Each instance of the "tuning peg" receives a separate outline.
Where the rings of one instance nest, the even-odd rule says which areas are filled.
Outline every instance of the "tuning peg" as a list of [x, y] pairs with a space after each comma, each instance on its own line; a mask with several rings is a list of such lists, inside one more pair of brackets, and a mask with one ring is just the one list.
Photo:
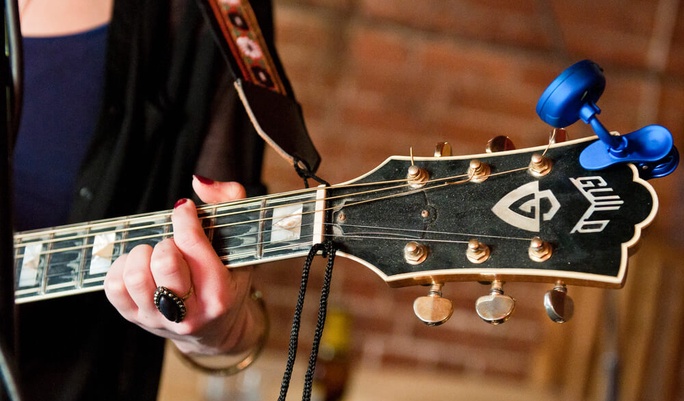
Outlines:
[[478, 315], [485, 321], [493, 325], [497, 325], [503, 323], [509, 319], [513, 312], [515, 307], [515, 299], [507, 295], [504, 295], [503, 288], [503, 282], [498, 280], [494, 280], [491, 285], [491, 289], [490, 294], [478, 298], [475, 308]]
[[547, 260], [552, 256], [553, 252], [553, 247], [549, 242], [545, 241], [538, 237], [535, 237], [530, 241], [530, 245], [528, 249], [528, 254], [531, 260], [538, 262], [543, 262]]
[[528, 167], [531, 174], [536, 177], [542, 177], [550, 173], [552, 169], [553, 163], [550, 159], [538, 153], [534, 153], [531, 158], [530, 163]]
[[452, 156], [452, 150], [451, 145], [447, 142], [440, 142], [436, 144], [434, 155], [436, 157]]
[[515, 150], [516, 148], [514, 144], [510, 138], [506, 136], [501, 135], [493, 138], [488, 141], [486, 147], [486, 153], [492, 153], [511, 150]]
[[551, 320], [557, 323], [563, 323], [569, 321], [572, 317], [574, 313], [574, 302], [571, 297], [567, 295], [567, 288], [565, 284], [559, 281], [556, 284], [553, 289], [545, 293], [544, 300], [544, 305], [547, 314]]
[[414, 312], [418, 318], [428, 326], [436, 326], [444, 323], [453, 315], [453, 304], [449, 299], [443, 298], [441, 290], [444, 285], [441, 283], [434, 283], [431, 287], [427, 296], [418, 297], [413, 304]]
[[483, 263], [489, 259], [491, 252], [489, 246], [481, 242], [476, 239], [471, 239], [468, 243], [466, 254], [467, 259], [471, 262], [478, 264]]
[[490, 176], [491, 170], [490, 166], [486, 163], [481, 162], [480, 160], [474, 159], [469, 163], [468, 174], [471, 182], [480, 183], [484, 181]]
[[406, 262], [412, 265], [419, 265], [425, 261], [429, 254], [429, 248], [425, 245], [414, 241], [410, 241], [405, 245], [404, 250], [404, 258]]

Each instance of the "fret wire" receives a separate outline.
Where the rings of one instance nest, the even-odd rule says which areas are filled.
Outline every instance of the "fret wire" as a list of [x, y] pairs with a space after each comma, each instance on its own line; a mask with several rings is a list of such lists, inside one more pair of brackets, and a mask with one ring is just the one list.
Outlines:
[[207, 231], [207, 237], [210, 243], [213, 241], [214, 237], [215, 229], [214, 223], [216, 220], [217, 208], [214, 204], [211, 208], [212, 212], [213, 211], [210, 215], [210, 219], [209, 220], [210, 222], [208, 227], [205, 228], [209, 231]]
[[[79, 281], [78, 288], [82, 288], [83, 284], [83, 281], [85, 273], [86, 264], [88, 257], [88, 250], [93, 248], [86, 247], [88, 246], [84, 246], [80, 253], [81, 255], [81, 259], [79, 262], [79, 266], [78, 271]], [[87, 245], [87, 239], [83, 239], [83, 245]], [[90, 229], [88, 226], [86, 229], [88, 232]]]
[[264, 228], [265, 226], [266, 201], [267, 200], [263, 199], [261, 205], [259, 227], [257, 230], [257, 235], [256, 254], [258, 259], [262, 258], [264, 250], [263, 241]]
[[[45, 293], [47, 289], [48, 285], [49, 268], [52, 255], [48, 252], [49, 253], [45, 253], [45, 257], [43, 275], [41, 278], [40, 292]], [[48, 249], [52, 248], [52, 244], [48, 244]], [[40, 258], [42, 258], [43, 254], [42, 251], [39, 255]], [[54, 237], [54, 234], [51, 234], [51, 238]]]

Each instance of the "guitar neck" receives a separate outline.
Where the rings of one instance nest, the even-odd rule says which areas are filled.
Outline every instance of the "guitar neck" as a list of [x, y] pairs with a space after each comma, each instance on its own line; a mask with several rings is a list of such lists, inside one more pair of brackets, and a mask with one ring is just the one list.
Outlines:
[[[153, 246], [164, 239], [173, 236], [170, 211], [146, 214], [19, 233], [14, 236], [15, 264], [15, 303], [22, 303], [101, 290], [107, 272], [114, 261], [137, 245], [146, 244]], [[306, 255], [312, 244], [322, 241], [325, 189], [313, 189], [207, 206], [198, 208], [198, 214], [208, 237], [218, 255], [225, 265], [231, 268], [251, 265]]]

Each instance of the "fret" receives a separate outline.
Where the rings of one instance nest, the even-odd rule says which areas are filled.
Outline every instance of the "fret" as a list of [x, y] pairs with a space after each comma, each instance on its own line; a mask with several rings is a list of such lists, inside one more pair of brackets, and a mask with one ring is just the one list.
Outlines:
[[262, 204], [260, 200], [241, 202], [236, 205], [226, 205], [217, 207], [214, 219], [214, 236], [211, 241], [212, 245], [223, 262], [227, 264], [249, 262], [259, 259], [257, 251]]
[[310, 192], [285, 198], [278, 198], [269, 200], [267, 209], [268, 209], [264, 242], [264, 259], [275, 260], [289, 257], [306, 255], [313, 243], [314, 221], [316, 216], [324, 210], [316, 210], [316, 192]]

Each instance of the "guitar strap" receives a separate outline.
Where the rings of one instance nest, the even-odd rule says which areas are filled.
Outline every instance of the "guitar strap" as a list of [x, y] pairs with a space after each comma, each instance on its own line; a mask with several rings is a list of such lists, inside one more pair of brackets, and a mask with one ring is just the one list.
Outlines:
[[223, 55], [226, 59], [234, 77], [234, 85], [242, 103], [257, 133], [281, 156], [290, 162], [295, 168], [298, 174], [306, 179], [312, 177], [320, 164], [320, 157], [309, 136], [303, 118], [301, 108], [295, 99], [274, 48], [270, 49], [264, 38], [252, 8], [248, 0], [197, 0], [212, 30]]

